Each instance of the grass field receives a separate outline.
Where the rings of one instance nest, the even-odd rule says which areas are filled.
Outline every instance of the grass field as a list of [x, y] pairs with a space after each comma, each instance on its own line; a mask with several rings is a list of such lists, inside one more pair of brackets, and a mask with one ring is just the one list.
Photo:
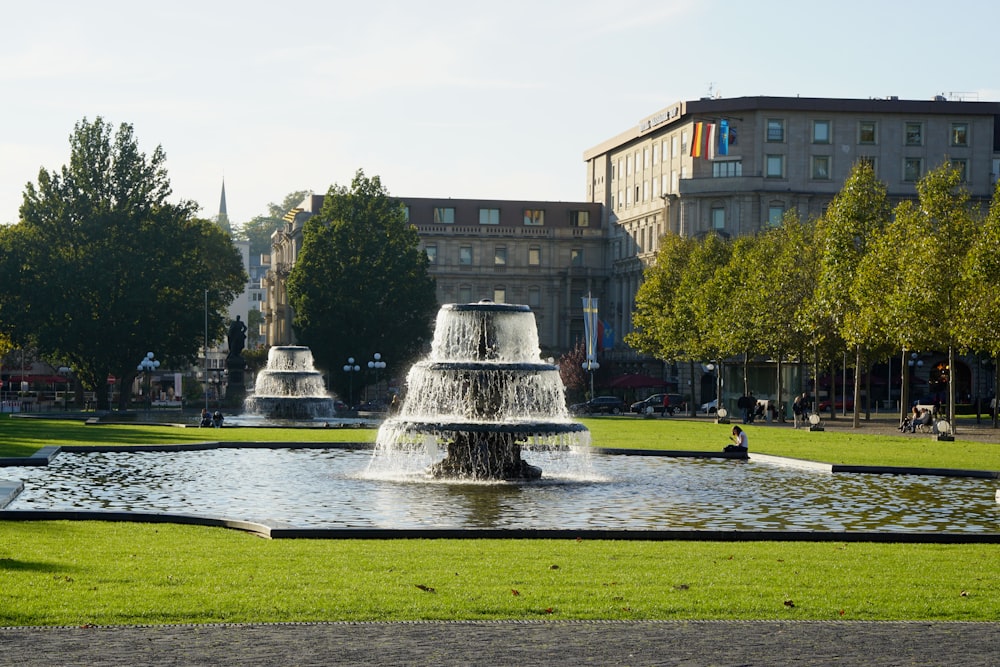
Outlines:
[[[996, 545], [873, 544], [825, 542], [635, 542], [604, 540], [266, 540], [236, 531], [181, 525], [53, 521], [0, 521], [0, 625], [58, 625], [365, 620], [482, 619], [755, 619], [840, 620], [995, 620], [1000, 617], [1000, 581]], [[813, 433], [778, 427], [750, 426], [751, 450], [793, 457], [858, 464], [1000, 469], [1000, 445], [967, 441], [939, 442], [929, 437], [882, 436], [848, 432]], [[85, 426], [80, 422], [16, 419], [0, 418], [0, 456], [25, 456], [45, 445], [170, 443], [216, 441], [315, 442], [372, 442], [373, 429], [207, 429], [130, 425]], [[622, 418], [585, 419], [596, 445], [605, 447], [714, 450], [726, 443], [729, 427], [703, 421]], [[16, 468], [1, 468], [0, 478], [16, 478]]]

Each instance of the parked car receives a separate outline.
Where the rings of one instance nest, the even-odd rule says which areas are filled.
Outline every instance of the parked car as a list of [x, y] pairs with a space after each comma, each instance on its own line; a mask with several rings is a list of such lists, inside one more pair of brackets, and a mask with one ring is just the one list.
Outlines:
[[[652, 408], [654, 412], [659, 412], [662, 410], [664, 393], [658, 393], [650, 396], [643, 400], [631, 404], [630, 408], [631, 412], [635, 413], [644, 414], [648, 408]], [[681, 394], [667, 394], [669, 397], [669, 409], [671, 414], [678, 410], [682, 410], [685, 406], [685, 402]]]
[[[818, 410], [821, 412], [826, 412], [830, 410], [831, 402], [828, 398], [818, 404]], [[844, 411], [844, 399], [836, 399], [833, 403], [835, 411]], [[846, 411], [854, 411], [854, 403], [853, 398], [848, 398], [846, 401]]]
[[716, 413], [717, 407], [717, 398], [702, 404], [699, 409], [699, 412], [707, 414], [712, 414]]
[[599, 396], [585, 402], [576, 404], [570, 406], [570, 411], [575, 414], [612, 414], [617, 415], [622, 413], [625, 408], [625, 403], [621, 398], [614, 396]]

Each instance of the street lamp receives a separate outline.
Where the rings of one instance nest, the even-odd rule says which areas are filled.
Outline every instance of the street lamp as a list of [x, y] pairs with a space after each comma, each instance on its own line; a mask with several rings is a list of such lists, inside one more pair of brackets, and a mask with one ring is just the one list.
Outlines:
[[355, 363], [355, 359], [353, 357], [349, 357], [346, 364], [343, 367], [344, 372], [348, 373], [349, 377], [349, 406], [352, 410], [354, 406], [353, 397], [353, 373], [361, 371], [361, 367]]
[[368, 362], [367, 365], [369, 369], [374, 370], [375, 374], [376, 394], [376, 401], [379, 401], [379, 371], [386, 368], [386, 362], [382, 361], [382, 357], [380, 353], [376, 352], [373, 356], [373, 360]]
[[68, 389], [70, 382], [70, 376], [72, 372], [71, 368], [66, 366], [62, 366], [57, 369], [57, 373], [64, 378], [65, 382], [63, 407], [65, 412], [68, 406], [67, 401]]
[[137, 371], [145, 374], [145, 378], [147, 405], [147, 412], [151, 412], [150, 378], [150, 373], [160, 366], [160, 361], [154, 359], [154, 353], [149, 351], [137, 366]]
[[600, 368], [600, 364], [594, 359], [588, 356], [587, 360], [582, 364], [582, 368], [589, 372], [590, 384], [590, 398], [594, 399], [594, 372]]

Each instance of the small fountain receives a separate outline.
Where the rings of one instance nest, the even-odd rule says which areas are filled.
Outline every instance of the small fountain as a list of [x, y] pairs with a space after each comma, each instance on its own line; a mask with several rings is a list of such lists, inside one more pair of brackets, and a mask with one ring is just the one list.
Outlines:
[[434, 478], [473, 480], [508, 481], [539, 479], [542, 470], [522, 459], [523, 452], [544, 452], [551, 461], [553, 454], [581, 459], [590, 434], [584, 426], [570, 419], [557, 366], [541, 362], [534, 316], [528, 306], [483, 302], [468, 304], [447, 304], [439, 310], [430, 356], [411, 367], [407, 380], [408, 390], [398, 414], [385, 421], [380, 428], [369, 472], [394, 471], [405, 473], [420, 472]]
[[272, 419], [301, 420], [333, 417], [335, 413], [335, 402], [326, 390], [321, 374], [314, 368], [311, 350], [303, 346], [276, 346], [269, 349], [267, 367], [257, 374], [253, 393], [244, 400], [244, 412]]

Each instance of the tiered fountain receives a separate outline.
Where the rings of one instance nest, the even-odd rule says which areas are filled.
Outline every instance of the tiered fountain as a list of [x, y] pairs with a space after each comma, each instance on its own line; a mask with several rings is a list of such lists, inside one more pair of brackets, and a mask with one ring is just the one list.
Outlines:
[[334, 417], [336, 404], [326, 390], [321, 374], [314, 368], [311, 349], [301, 346], [276, 346], [269, 349], [267, 367], [257, 374], [253, 393], [244, 400], [244, 413], [272, 419], [303, 420]]
[[542, 469], [522, 459], [523, 452], [544, 452], [550, 461], [553, 454], [581, 459], [590, 436], [585, 427], [569, 418], [558, 367], [541, 361], [534, 315], [528, 306], [483, 302], [471, 304], [447, 304], [439, 310], [430, 356], [411, 367], [407, 380], [408, 391], [398, 414], [382, 423], [369, 472], [421, 473], [437, 478], [480, 480], [529, 480], [541, 477]]

